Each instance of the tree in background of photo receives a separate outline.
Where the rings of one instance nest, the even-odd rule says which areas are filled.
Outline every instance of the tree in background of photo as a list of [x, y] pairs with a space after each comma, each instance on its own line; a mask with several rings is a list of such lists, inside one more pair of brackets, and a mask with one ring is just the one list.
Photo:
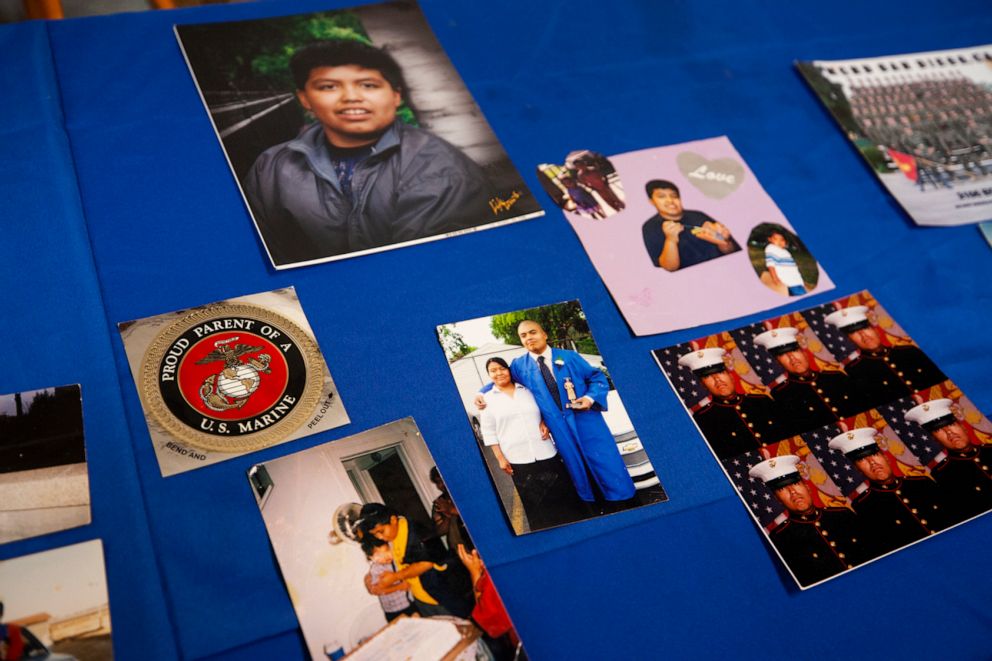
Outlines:
[[517, 327], [522, 320], [530, 320], [539, 323], [548, 335], [548, 343], [554, 347], [569, 349], [588, 354], [600, 355], [600, 351], [592, 337], [585, 315], [577, 301], [567, 302], [495, 315], [491, 319], [491, 333], [508, 344], [521, 346], [521, 341], [517, 333]]
[[[303, 46], [314, 42], [334, 40], [350, 40], [381, 47], [372, 42], [357, 15], [347, 11], [331, 11], [312, 14], [274, 18], [263, 20], [181, 27], [184, 47], [191, 62], [196, 65], [197, 79], [209, 103], [211, 98], [222, 92], [247, 95], [287, 93], [296, 88], [288, 65], [292, 55]], [[417, 125], [416, 117], [404, 93], [404, 102], [396, 115], [405, 123]]]
[[438, 326], [438, 332], [439, 338], [449, 363], [453, 362], [470, 353], [478, 348], [468, 344], [464, 339], [462, 335], [449, 326]]
[[260, 78], [270, 80], [285, 89], [294, 83], [289, 71], [289, 61], [293, 53], [302, 45], [316, 41], [339, 40], [357, 41], [368, 45], [372, 44], [360, 21], [355, 15], [348, 12], [327, 12], [313, 15], [289, 17], [274, 20], [272, 25], [267, 25], [250, 63], [252, 73]]
[[[388, 44], [373, 44], [358, 13], [340, 10], [256, 20], [196, 25], [177, 25], [176, 30], [197, 84], [236, 177], [242, 181], [259, 155], [268, 148], [293, 139], [315, 120], [295, 99], [296, 84], [289, 68], [290, 58], [303, 47], [316, 42], [340, 40], [354, 41], [390, 50]], [[420, 126], [416, 111], [409, 99], [408, 90], [403, 90], [403, 101], [396, 115], [403, 123]]]

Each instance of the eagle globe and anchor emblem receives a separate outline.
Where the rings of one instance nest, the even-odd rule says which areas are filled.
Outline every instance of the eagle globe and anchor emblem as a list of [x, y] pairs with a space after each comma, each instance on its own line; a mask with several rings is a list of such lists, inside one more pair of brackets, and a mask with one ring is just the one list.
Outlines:
[[316, 409], [323, 395], [325, 365], [315, 340], [294, 322], [271, 309], [243, 303], [220, 303], [193, 310], [161, 331], [146, 350], [141, 369], [141, 396], [149, 414], [172, 436], [198, 449], [227, 452], [243, 452], [262, 448], [286, 440], [303, 426]]
[[233, 344], [241, 338], [237, 336], [214, 342], [215, 350], [195, 363], [199, 365], [220, 361], [224, 361], [224, 367], [217, 373], [205, 378], [198, 393], [204, 405], [214, 411], [224, 411], [235, 408], [241, 409], [258, 388], [263, 374], [270, 374], [271, 354], [261, 353], [242, 362], [241, 357], [256, 352], [262, 351], [264, 347], [245, 344]]

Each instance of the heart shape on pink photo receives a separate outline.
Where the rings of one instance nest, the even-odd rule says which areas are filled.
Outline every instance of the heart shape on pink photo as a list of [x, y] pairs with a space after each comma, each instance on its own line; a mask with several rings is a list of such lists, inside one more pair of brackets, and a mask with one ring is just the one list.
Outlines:
[[733, 158], [724, 158], [709, 160], [694, 152], [683, 152], [677, 155], [676, 161], [681, 173], [701, 192], [707, 197], [715, 199], [722, 199], [737, 189], [743, 180], [745, 172], [742, 164]]

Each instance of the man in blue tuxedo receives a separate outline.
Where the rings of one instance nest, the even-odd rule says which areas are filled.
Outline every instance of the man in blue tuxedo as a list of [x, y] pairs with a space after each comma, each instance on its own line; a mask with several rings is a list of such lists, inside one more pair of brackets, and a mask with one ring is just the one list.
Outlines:
[[[579, 497], [586, 502], [596, 502], [598, 492], [607, 501], [625, 501], [635, 497], [635, 487], [601, 412], [607, 409], [608, 382], [604, 374], [581, 357], [577, 352], [549, 347], [547, 334], [537, 321], [525, 320], [518, 325], [518, 334], [528, 354], [516, 357], [509, 366], [513, 379], [531, 391], [569, 473]], [[485, 403], [480, 396], [476, 398], [476, 405], [484, 409]]]

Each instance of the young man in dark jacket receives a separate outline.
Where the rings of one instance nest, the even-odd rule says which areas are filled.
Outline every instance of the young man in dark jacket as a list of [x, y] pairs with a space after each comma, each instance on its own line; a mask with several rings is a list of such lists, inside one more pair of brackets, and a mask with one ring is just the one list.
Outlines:
[[489, 185], [481, 168], [453, 146], [425, 130], [407, 125], [396, 119], [405, 88], [400, 68], [389, 54], [353, 40], [314, 43], [295, 52], [290, 62], [300, 104], [318, 120], [293, 140], [268, 149], [259, 156], [243, 183], [246, 197], [270, 255], [277, 266], [309, 261], [422, 239], [483, 224], [492, 213], [488, 204]]

